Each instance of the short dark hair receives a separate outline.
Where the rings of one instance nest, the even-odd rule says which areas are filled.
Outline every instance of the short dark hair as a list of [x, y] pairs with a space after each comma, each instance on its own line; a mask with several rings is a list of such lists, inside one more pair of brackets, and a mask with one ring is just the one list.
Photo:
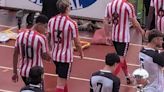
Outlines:
[[44, 15], [40, 14], [42, 15], [37, 16], [35, 22], [36, 23], [40, 23], [44, 24], [48, 23], [48, 17]]
[[119, 55], [118, 55], [115, 53], [108, 53], [106, 56], [105, 61], [106, 65], [112, 66], [116, 63], [119, 63], [120, 62], [120, 58]]
[[60, 14], [61, 13], [65, 13], [70, 4], [69, 0], [58, 0], [56, 4], [57, 8]]
[[154, 38], [159, 37], [164, 37], [162, 33], [159, 31], [155, 29], [152, 29], [149, 34], [148, 37], [148, 42], [151, 42]]
[[42, 79], [42, 76], [44, 72], [44, 69], [40, 66], [35, 66], [31, 68], [29, 74], [29, 83], [32, 84], [36, 85], [40, 83], [41, 83]]

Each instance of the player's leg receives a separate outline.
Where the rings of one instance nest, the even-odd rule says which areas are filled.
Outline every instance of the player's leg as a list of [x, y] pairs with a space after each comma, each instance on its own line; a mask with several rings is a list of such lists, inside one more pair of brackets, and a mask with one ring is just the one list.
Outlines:
[[[120, 57], [121, 53], [119, 49], [120, 48], [119, 44], [120, 46], [119, 42], [117, 42], [113, 41], [113, 44], [115, 48], [117, 54], [118, 54]], [[119, 65], [118, 63], [114, 72], [115, 76], [116, 75], [119, 73], [122, 66], [122, 64], [120, 61]], [[121, 61], [121, 57], [120, 60]]]
[[127, 52], [129, 47], [129, 43], [122, 43], [123, 54], [122, 55], [122, 62], [123, 60], [122, 64], [122, 68], [125, 75], [125, 76], [129, 76], [127, 65], [126, 58]]
[[117, 42], [113, 42], [115, 49], [117, 53], [120, 57], [120, 62], [117, 66], [114, 73], [116, 76], [118, 74], [121, 68], [122, 68], [123, 71], [126, 77], [127, 83], [128, 84], [132, 83], [131, 82], [129, 78], [129, 74], [127, 66], [126, 57], [125, 58], [129, 45], [129, 43], [123, 43]]
[[122, 60], [123, 58], [122, 62], [123, 60], [122, 65], [122, 69], [126, 77], [127, 83], [127, 84], [131, 84], [130, 75], [128, 71], [128, 69], [126, 59], [127, 52], [129, 47], [129, 43], [123, 43], [122, 46], [123, 44], [122, 48], [123, 46], [123, 51]]
[[54, 92], [68, 92], [67, 83], [67, 78], [69, 78], [69, 76], [71, 68], [71, 63], [67, 63], [55, 62], [56, 68], [56, 73], [58, 74], [57, 81], [56, 91]]

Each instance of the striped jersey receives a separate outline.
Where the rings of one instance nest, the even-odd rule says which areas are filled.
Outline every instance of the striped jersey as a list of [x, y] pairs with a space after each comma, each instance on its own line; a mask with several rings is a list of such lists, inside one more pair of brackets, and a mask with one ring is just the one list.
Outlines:
[[139, 56], [139, 58], [143, 68], [148, 71], [149, 75], [149, 79], [148, 77], [149, 82], [146, 87], [149, 88], [146, 90], [150, 89], [154, 89], [157, 90], [153, 92], [164, 92], [163, 88], [164, 82], [164, 76], [162, 71], [162, 67], [164, 67], [164, 58], [162, 54], [158, 53], [159, 52], [151, 48], [144, 48], [140, 51]]
[[164, 0], [151, 0], [150, 6], [154, 7], [155, 9], [155, 14], [157, 18], [157, 29], [163, 33], [164, 33], [164, 24], [163, 26], [164, 22]]
[[34, 66], [40, 66], [44, 67], [43, 66], [41, 55], [42, 53], [46, 53], [48, 50], [46, 38], [45, 36], [33, 30], [27, 29], [23, 31], [19, 33], [19, 34], [16, 41], [15, 46], [15, 47], [19, 48], [20, 54], [20, 75], [26, 77], [30, 76], [29, 75], [30, 68]]
[[137, 17], [135, 15], [135, 11], [133, 5], [127, 2], [128, 1], [120, 0], [113, 0], [113, 1], [108, 4], [107, 4], [105, 13], [105, 17], [110, 18], [112, 21], [112, 40], [118, 42], [130, 42], [130, 32], [129, 34], [130, 27], [129, 18], [133, 18]]
[[52, 57], [54, 61], [61, 62], [67, 62], [65, 63], [73, 62], [73, 38], [77, 38], [78, 36], [78, 28], [76, 22], [71, 19], [70, 17], [65, 15], [60, 14], [50, 19], [48, 23], [48, 31], [51, 35], [52, 54]]
[[117, 76], [113, 75], [110, 71], [105, 70], [101, 70], [99, 71], [98, 71], [92, 74], [91, 78], [90, 79], [90, 92], [119, 92], [120, 84], [120, 80]]

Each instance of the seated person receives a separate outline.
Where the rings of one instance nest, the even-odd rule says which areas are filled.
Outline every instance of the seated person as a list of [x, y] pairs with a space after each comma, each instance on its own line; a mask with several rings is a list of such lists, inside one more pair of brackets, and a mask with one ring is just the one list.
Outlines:
[[29, 74], [29, 82], [30, 84], [24, 87], [19, 91], [21, 92], [44, 92], [42, 83], [43, 77], [42, 79], [44, 71], [42, 67], [38, 66], [35, 66], [31, 68]]

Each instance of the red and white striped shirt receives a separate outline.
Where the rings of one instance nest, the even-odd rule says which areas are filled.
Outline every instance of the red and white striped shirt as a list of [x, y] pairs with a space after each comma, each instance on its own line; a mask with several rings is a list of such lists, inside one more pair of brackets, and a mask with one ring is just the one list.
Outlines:
[[137, 17], [135, 15], [135, 11], [133, 5], [124, 0], [114, 0], [108, 4], [106, 8], [105, 14], [105, 18], [106, 17], [110, 19], [112, 19], [113, 26], [112, 27], [112, 40], [118, 42], [130, 42], [130, 32], [129, 34], [130, 27], [129, 18], [133, 18]]
[[48, 52], [48, 48], [47, 44], [48, 44], [45, 36], [33, 30], [27, 29], [26, 31], [22, 31], [18, 36], [15, 44], [15, 47], [19, 48], [20, 54], [20, 75], [23, 76], [28, 77], [29, 75], [30, 68], [34, 66], [42, 66], [43, 68], [43, 63], [42, 61], [41, 54], [44, 53]]
[[61, 62], [65, 62], [70, 63], [68, 62], [73, 62], [73, 38], [75, 38], [79, 37], [78, 34], [78, 28], [76, 22], [72, 20], [69, 16], [65, 16], [65, 15], [60, 14], [50, 19], [48, 23], [48, 30], [51, 35], [51, 42], [53, 50], [52, 51], [52, 57], [54, 61]]
[[[164, 16], [161, 17], [159, 13], [160, 9], [164, 10], [164, 0], [151, 0], [151, 2], [150, 6], [154, 7], [155, 9], [155, 14], [157, 18], [157, 29], [163, 33], [164, 33]], [[163, 11], [163, 13], [164, 13], [164, 12]]]

